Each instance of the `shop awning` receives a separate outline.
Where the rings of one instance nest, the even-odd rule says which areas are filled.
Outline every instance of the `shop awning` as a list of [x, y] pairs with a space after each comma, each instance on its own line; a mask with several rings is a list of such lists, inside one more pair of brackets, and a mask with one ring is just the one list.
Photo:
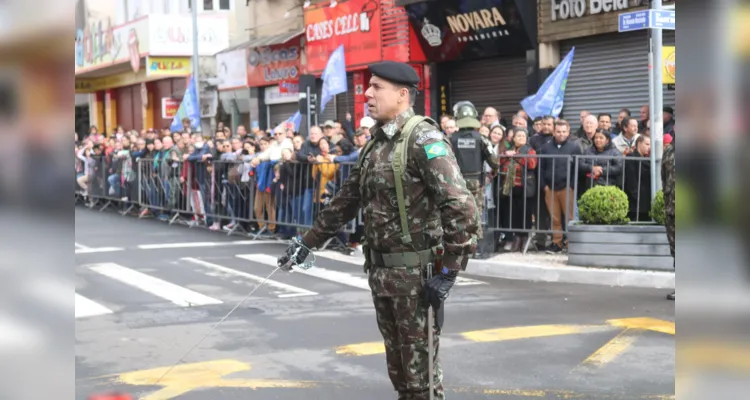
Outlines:
[[245, 48], [251, 48], [268, 46], [282, 44], [304, 33], [304, 28], [275, 35], [265, 36], [261, 36], [242, 43], [219, 52], [219, 54]]

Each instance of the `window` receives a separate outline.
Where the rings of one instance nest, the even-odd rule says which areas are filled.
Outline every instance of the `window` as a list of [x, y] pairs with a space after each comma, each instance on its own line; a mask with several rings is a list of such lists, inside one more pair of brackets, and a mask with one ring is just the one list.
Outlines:
[[[202, 11], [211, 11], [218, 10], [227, 11], [232, 10], [232, 5], [234, 1], [232, 0], [202, 0], [202, 8], [199, 9]], [[188, 4], [188, 10], [191, 10], [192, 2], [194, 0], [187, 0]]]

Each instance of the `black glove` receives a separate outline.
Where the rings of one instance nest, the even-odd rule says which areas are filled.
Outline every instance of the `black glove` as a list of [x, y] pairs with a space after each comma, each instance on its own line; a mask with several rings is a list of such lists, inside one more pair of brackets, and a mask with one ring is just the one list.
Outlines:
[[310, 252], [308, 248], [300, 241], [296, 238], [294, 238], [284, 254], [278, 259], [277, 264], [282, 270], [291, 271], [292, 267], [300, 265], [305, 262]]
[[456, 271], [451, 271], [444, 269], [440, 275], [434, 276], [425, 282], [425, 300], [436, 310], [440, 309], [442, 303], [448, 296], [450, 291], [455, 283], [458, 272]]

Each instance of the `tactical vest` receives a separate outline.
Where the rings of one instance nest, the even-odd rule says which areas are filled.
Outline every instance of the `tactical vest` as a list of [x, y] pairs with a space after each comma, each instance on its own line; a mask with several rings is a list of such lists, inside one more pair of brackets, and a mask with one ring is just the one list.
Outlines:
[[[403, 181], [408, 159], [408, 151], [406, 148], [413, 131], [420, 122], [428, 122], [437, 127], [437, 123], [428, 117], [414, 115], [408, 120], [402, 129], [395, 146], [393, 161], [394, 178], [400, 219], [403, 243], [410, 245], [412, 242], [408, 223], [407, 208], [410, 206], [404, 196], [404, 186]], [[366, 144], [358, 160], [357, 167], [360, 171], [360, 187], [364, 187], [364, 183], [366, 179], [366, 173], [362, 169], [363, 164], [376, 141], [375, 138]]]
[[478, 179], [483, 171], [482, 149], [483, 143], [480, 132], [472, 130], [461, 130], [451, 135], [451, 142], [461, 173], [466, 177]]

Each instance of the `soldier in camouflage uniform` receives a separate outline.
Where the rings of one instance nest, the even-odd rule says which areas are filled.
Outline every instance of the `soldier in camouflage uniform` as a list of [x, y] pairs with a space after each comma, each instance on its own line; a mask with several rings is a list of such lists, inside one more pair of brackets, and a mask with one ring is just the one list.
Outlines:
[[[675, 258], [675, 189], [676, 175], [675, 152], [675, 140], [665, 150], [663, 155], [661, 172], [665, 206], [666, 227], [669, 244], [672, 257]], [[675, 300], [675, 291], [667, 296], [668, 299]]]
[[[373, 140], [362, 150], [359, 161], [327, 208], [320, 213], [312, 228], [303, 237], [301, 242], [293, 242], [279, 261], [280, 266], [300, 265], [309, 254], [308, 248], [317, 247], [336, 234], [344, 224], [354, 218], [361, 206], [364, 219], [366, 243], [363, 247], [366, 259], [365, 270], [368, 274], [378, 325], [384, 340], [388, 373], [400, 400], [429, 400], [428, 344], [428, 308], [435, 305], [434, 298], [446, 299], [460, 269], [464, 270], [476, 246], [476, 235], [479, 225], [475, 204], [458, 167], [450, 144], [433, 121], [424, 121], [414, 125], [412, 108], [419, 79], [412, 67], [404, 63], [384, 62], [369, 66], [373, 76], [365, 94], [370, 116], [378, 122], [373, 128]], [[394, 171], [399, 145], [404, 137], [409, 138], [400, 152], [406, 154], [402, 187], [406, 209], [403, 223], [398, 200], [398, 175]], [[434, 329], [434, 399], [445, 399], [442, 383], [442, 372], [438, 359], [439, 329]], [[426, 264], [435, 262], [442, 246], [442, 270], [431, 279], [425, 280]], [[407, 124], [414, 126], [409, 136]]]
[[[492, 150], [492, 145], [489, 139], [481, 135], [478, 130], [481, 126], [476, 109], [472, 103], [467, 101], [462, 101], [454, 105], [454, 116], [459, 130], [451, 136], [450, 141], [460, 169], [465, 180], [467, 187], [474, 197], [477, 206], [478, 218], [482, 220], [484, 201], [484, 165], [487, 161], [495, 175], [500, 167], [497, 156]], [[477, 238], [482, 239], [481, 223]]]

